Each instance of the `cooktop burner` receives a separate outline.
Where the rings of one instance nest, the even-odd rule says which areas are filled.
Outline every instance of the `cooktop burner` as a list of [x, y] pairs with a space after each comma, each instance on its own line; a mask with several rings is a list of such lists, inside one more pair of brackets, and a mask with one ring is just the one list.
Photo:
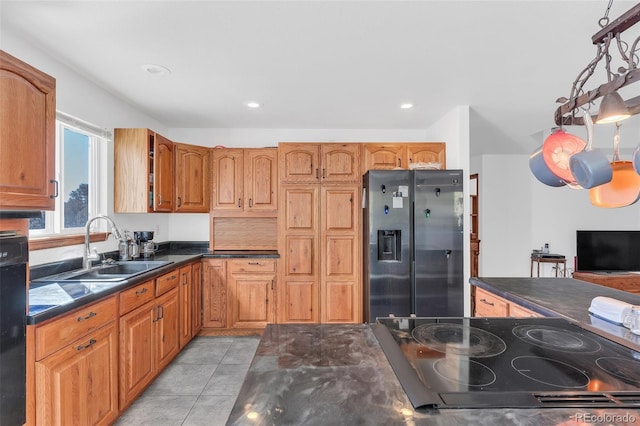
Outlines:
[[413, 329], [412, 334], [413, 338], [418, 342], [423, 344], [429, 348], [440, 352], [473, 357], [490, 357], [498, 355], [506, 350], [506, 344], [502, 339], [491, 333], [478, 328], [472, 327], [462, 324], [452, 324], [443, 323], [439, 324], [423, 324]]
[[415, 407], [461, 408], [482, 407], [556, 407], [565, 406], [614, 407], [627, 406], [640, 407], [640, 354], [561, 318], [384, 318], [372, 327], [397, 376]]
[[554, 350], [572, 352], [591, 353], [599, 351], [601, 348], [600, 344], [581, 333], [544, 325], [535, 324], [531, 325], [521, 325], [513, 328], [513, 334], [524, 341], [535, 345]]

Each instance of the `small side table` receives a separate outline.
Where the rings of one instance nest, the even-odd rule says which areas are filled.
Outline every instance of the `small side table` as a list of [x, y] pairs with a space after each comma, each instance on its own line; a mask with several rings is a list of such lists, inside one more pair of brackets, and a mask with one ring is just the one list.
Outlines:
[[560, 264], [562, 264], [562, 277], [566, 277], [566, 259], [564, 255], [552, 254], [536, 253], [531, 254], [530, 276], [533, 277], [534, 267], [534, 262], [537, 263], [537, 277], [541, 276], [540, 275], [540, 263], [551, 263], [555, 264], [555, 277], [559, 277]]

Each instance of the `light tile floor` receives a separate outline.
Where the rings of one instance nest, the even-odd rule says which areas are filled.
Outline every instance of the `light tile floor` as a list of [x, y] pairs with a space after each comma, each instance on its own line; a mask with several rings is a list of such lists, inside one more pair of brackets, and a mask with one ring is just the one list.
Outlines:
[[142, 426], [146, 425], [161, 426], [172, 426], [176, 425], [191, 426], [205, 425], [210, 426], [224, 425], [231, 411], [260, 340], [259, 336], [237, 337], [215, 337], [199, 336], [192, 340], [188, 345], [117, 421], [115, 426]]

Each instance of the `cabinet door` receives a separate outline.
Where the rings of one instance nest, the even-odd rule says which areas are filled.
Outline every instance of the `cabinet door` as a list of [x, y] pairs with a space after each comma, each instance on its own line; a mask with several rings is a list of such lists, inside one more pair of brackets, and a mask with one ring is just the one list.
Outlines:
[[179, 314], [180, 348], [183, 348], [191, 340], [192, 334], [192, 272], [191, 265], [180, 268], [179, 273], [180, 278], [179, 291]]
[[154, 159], [154, 187], [155, 191], [154, 198], [154, 211], [161, 212], [171, 212], [173, 209], [174, 189], [174, 162], [173, 143], [166, 138], [156, 133], [155, 136]]
[[108, 325], [53, 354], [35, 363], [36, 390], [36, 425], [80, 425], [111, 424], [118, 416], [117, 332], [115, 321]]
[[192, 265], [192, 337], [195, 337], [200, 331], [202, 327], [202, 262], [197, 262]]
[[316, 183], [320, 181], [320, 156], [318, 144], [292, 143], [280, 143], [278, 148], [280, 183]]
[[115, 128], [114, 133], [114, 211], [118, 213], [144, 213], [153, 212], [155, 193], [154, 173], [155, 163], [155, 132], [145, 128]]
[[278, 322], [283, 323], [291, 322], [314, 323], [319, 322], [319, 264], [320, 260], [319, 241], [319, 185], [288, 185], [282, 188], [279, 215], [279, 245], [282, 249], [279, 269], [277, 308]]
[[180, 348], [179, 344], [180, 340], [179, 331], [179, 301], [178, 288], [175, 288], [156, 299], [157, 313], [155, 335], [157, 346], [157, 367], [159, 371], [163, 370], [173, 359], [179, 352]]
[[440, 163], [440, 169], [446, 169], [446, 144], [435, 142], [433, 143], [411, 143], [407, 144], [407, 164], [403, 167], [408, 168], [411, 163]]
[[226, 261], [218, 259], [208, 259], [203, 261], [203, 327], [222, 328], [226, 327], [226, 305], [227, 301], [226, 284]]
[[274, 283], [275, 277], [272, 275], [231, 274], [227, 282], [229, 291], [228, 300], [229, 311], [228, 326], [231, 328], [261, 328], [274, 321], [274, 299], [272, 295], [274, 291]]
[[404, 159], [405, 151], [405, 144], [399, 143], [387, 143], [383, 144], [373, 143], [365, 143], [363, 146], [363, 174], [368, 170], [390, 170], [401, 166], [405, 163]]
[[277, 169], [278, 159], [276, 149], [265, 148], [263, 149], [245, 149], [244, 152], [244, 210], [265, 212], [270, 211], [275, 213], [277, 211], [278, 173]]
[[323, 185], [321, 197], [322, 238], [321, 243], [322, 247], [321, 302], [321, 323], [353, 323], [362, 322], [361, 301], [361, 291], [360, 230], [359, 185], [351, 185], [329, 186]]
[[54, 210], [56, 190], [55, 173], [55, 128], [56, 84], [55, 79], [8, 54], [0, 50], [0, 111], [2, 111], [2, 124], [0, 128], [0, 201], [0, 209], [45, 210]]
[[174, 144], [175, 146], [175, 210], [177, 212], [208, 212], [210, 207], [209, 196], [210, 191], [209, 184], [209, 149], [204, 147], [200, 147], [184, 144]]
[[324, 143], [320, 145], [321, 149], [321, 177], [323, 183], [338, 182], [361, 182], [360, 159], [360, 145], [355, 143], [349, 144], [334, 144]]
[[157, 311], [155, 302], [153, 300], [120, 318], [120, 369], [119, 373], [120, 392], [119, 396], [120, 404], [120, 409], [126, 408], [146, 387], [154, 379], [156, 370], [155, 363], [155, 350], [154, 333]]
[[476, 288], [475, 293], [475, 316], [482, 317], [507, 317], [509, 310], [509, 303], [505, 300], [491, 293], [479, 288]]
[[243, 211], [243, 149], [212, 149], [213, 164], [212, 193], [213, 193], [212, 208], [213, 211], [232, 211], [239, 212]]

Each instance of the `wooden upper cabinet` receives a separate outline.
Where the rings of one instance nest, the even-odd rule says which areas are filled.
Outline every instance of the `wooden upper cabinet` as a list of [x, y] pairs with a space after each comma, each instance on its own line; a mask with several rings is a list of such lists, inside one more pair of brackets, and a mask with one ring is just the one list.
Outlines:
[[446, 144], [442, 142], [438, 143], [434, 142], [432, 143], [425, 143], [407, 144], [406, 149], [407, 167], [413, 163], [440, 163], [440, 169], [446, 169]]
[[405, 144], [395, 144], [391, 143], [387, 144], [367, 143], [363, 145], [363, 155], [364, 173], [368, 170], [389, 170], [400, 167], [404, 164]]
[[359, 144], [352, 143], [340, 144], [328, 143], [326, 144], [321, 144], [321, 178], [322, 182], [359, 182], [361, 179], [360, 166], [360, 148]]
[[174, 191], [174, 146], [172, 142], [163, 136], [156, 133], [154, 155], [154, 211], [161, 212], [169, 212], [173, 211]]
[[54, 78], [0, 50], [0, 205], [0, 209], [39, 210], [53, 210], [58, 190], [55, 178], [55, 134], [56, 82]]
[[212, 209], [214, 216], [275, 216], [277, 209], [277, 150], [273, 148], [241, 149], [228, 149], [213, 149], [212, 153], [213, 161], [212, 188], [213, 198]]
[[215, 212], [225, 211], [240, 212], [243, 210], [242, 204], [243, 194], [243, 149], [233, 149], [217, 148], [212, 150], [212, 167], [213, 171], [212, 178], [212, 192], [213, 196], [212, 205], [212, 210]]
[[175, 198], [174, 203], [176, 212], [208, 212], [210, 208], [209, 169], [209, 148], [179, 143], [174, 143], [175, 159]]
[[442, 142], [399, 143], [398, 143], [363, 143], [363, 164], [362, 171], [363, 175], [367, 170], [404, 169], [409, 169], [410, 163], [440, 163], [440, 169], [446, 169], [446, 144]]
[[114, 212], [122, 213], [172, 212], [174, 204], [174, 144], [163, 136], [148, 129], [123, 129], [115, 128], [114, 133]]
[[320, 152], [318, 144], [298, 143], [280, 143], [278, 149], [279, 159], [280, 183], [312, 183], [319, 182], [320, 170], [320, 162], [319, 158]]
[[355, 182], [361, 180], [360, 165], [360, 148], [358, 143], [324, 143], [320, 144], [306, 143], [279, 143], [279, 152], [280, 182], [285, 183]]
[[259, 212], [272, 212], [275, 216], [278, 206], [277, 200], [278, 190], [278, 173], [277, 169], [278, 165], [277, 149], [273, 148], [264, 148], [260, 149], [244, 149], [244, 181], [245, 211]]

